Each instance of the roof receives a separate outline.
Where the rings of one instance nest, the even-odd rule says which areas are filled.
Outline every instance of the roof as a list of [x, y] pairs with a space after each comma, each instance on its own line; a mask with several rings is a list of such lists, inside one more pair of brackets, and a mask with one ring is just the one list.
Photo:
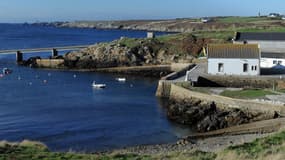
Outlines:
[[282, 59], [280, 58], [285, 59], [285, 53], [280, 53], [266, 52], [262, 52], [261, 55], [262, 58], [279, 58]]
[[243, 41], [252, 40], [269, 41], [285, 41], [285, 32], [237, 32], [236, 37], [236, 41]]
[[260, 57], [260, 52], [258, 44], [211, 44], [209, 45], [208, 46], [208, 58], [240, 58], [255, 59], [259, 59]]

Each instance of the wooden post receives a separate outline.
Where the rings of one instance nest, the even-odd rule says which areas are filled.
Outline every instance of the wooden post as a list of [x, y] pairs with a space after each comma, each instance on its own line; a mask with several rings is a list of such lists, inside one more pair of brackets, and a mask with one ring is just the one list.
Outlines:
[[52, 51], [52, 57], [58, 56], [58, 52], [57, 49], [53, 48]]
[[17, 51], [16, 56], [16, 62], [18, 63], [23, 61], [23, 53], [21, 51]]

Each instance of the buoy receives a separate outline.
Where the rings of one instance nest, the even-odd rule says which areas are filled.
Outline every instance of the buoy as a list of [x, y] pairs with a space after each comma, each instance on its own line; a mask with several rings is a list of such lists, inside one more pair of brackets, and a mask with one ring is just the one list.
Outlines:
[[51, 75], [51, 73], [48, 73], [49, 78]]
[[45, 83], [49, 82], [47, 80], [43, 80], [43, 83], [47, 84]]
[[72, 76], [75, 78], [78, 76], [75, 74]]
[[19, 75], [18, 78], [18, 80], [21, 80], [22, 79]]
[[30, 87], [32, 84], [32, 82], [29, 82]]

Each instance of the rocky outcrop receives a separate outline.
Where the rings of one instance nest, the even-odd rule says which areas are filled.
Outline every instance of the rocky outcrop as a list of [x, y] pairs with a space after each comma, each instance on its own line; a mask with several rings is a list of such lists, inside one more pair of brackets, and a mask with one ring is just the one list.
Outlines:
[[[66, 68], [77, 68], [81, 69], [100, 68], [118, 67], [127, 66], [137, 66], [156, 65], [169, 64], [174, 62], [187, 63], [191, 63], [195, 56], [199, 54], [208, 41], [202, 40], [197, 40], [192, 36], [187, 36], [180, 42], [169, 44], [169, 42], [164, 42], [157, 39], [135, 39], [123, 38], [119, 40], [108, 43], [102, 43], [94, 45], [82, 50], [68, 53], [64, 55], [65, 63]], [[181, 52], [172, 52], [175, 50]]]
[[189, 125], [195, 128], [200, 132], [205, 132], [225, 128], [242, 124], [249, 123], [255, 117], [249, 113], [246, 113], [239, 109], [230, 109], [224, 110], [217, 108], [214, 102], [210, 103], [204, 102], [200, 100], [196, 99], [189, 100], [185, 99], [184, 101], [180, 102], [173, 100], [169, 100], [168, 111], [168, 117], [172, 120], [185, 125]]

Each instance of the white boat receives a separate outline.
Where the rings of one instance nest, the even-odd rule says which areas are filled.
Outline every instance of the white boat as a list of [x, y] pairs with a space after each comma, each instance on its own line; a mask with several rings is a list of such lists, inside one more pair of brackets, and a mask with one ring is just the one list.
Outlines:
[[11, 74], [12, 72], [12, 70], [7, 68], [3, 68], [2, 73], [5, 75]]
[[95, 80], [94, 82], [93, 80], [92, 87], [97, 88], [105, 88], [106, 86], [106, 84], [96, 84]]
[[126, 80], [126, 78], [116, 78], [117, 81], [121, 82], [125, 82]]

